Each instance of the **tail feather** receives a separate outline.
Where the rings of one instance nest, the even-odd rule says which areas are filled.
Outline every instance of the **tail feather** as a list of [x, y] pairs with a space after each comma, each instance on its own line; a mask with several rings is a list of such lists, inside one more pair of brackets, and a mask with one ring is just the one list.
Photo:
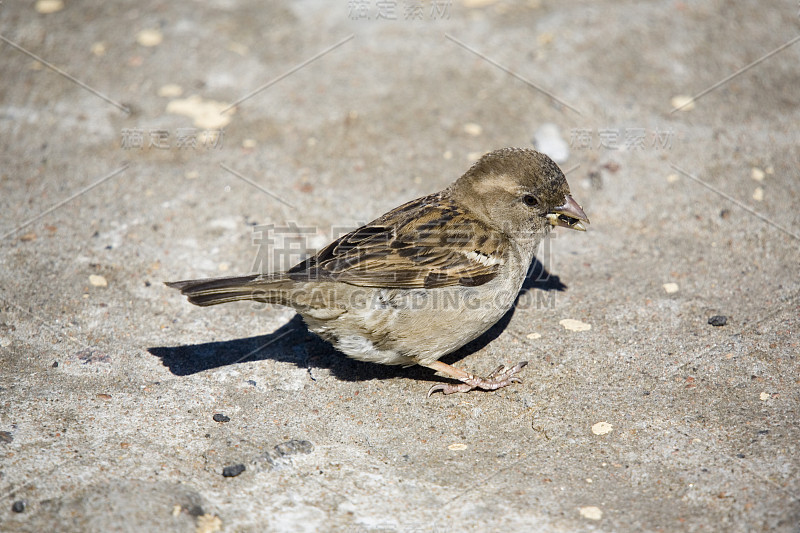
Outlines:
[[197, 280], [187, 280], [164, 283], [170, 287], [180, 290], [182, 294], [187, 296], [190, 303], [200, 306], [208, 306], [237, 301], [250, 300], [271, 303], [277, 303], [286, 304], [289, 290], [293, 284], [292, 280], [282, 276], [249, 275], [250, 276], [205, 279]]

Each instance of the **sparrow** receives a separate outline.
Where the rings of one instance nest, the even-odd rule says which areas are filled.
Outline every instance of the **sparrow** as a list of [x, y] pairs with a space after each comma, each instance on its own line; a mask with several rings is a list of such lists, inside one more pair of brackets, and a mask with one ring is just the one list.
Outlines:
[[504, 148], [483, 155], [466, 173], [442, 191], [410, 201], [330, 243], [320, 251], [284, 272], [234, 277], [168, 282], [167, 286], [180, 290], [194, 305], [207, 306], [243, 300], [280, 304], [296, 309], [310, 329], [350, 358], [388, 365], [422, 365], [460, 382], [431, 386], [427, 397], [438, 390], [446, 394], [476, 390], [493, 390], [523, 381], [516, 375], [528, 362], [523, 361], [508, 369], [502, 365], [483, 378], [438, 360], [482, 335], [512, 307], [521, 288], [538, 245], [554, 226], [584, 231], [589, 221], [581, 206], [572, 197], [564, 174], [549, 157], [532, 149]]

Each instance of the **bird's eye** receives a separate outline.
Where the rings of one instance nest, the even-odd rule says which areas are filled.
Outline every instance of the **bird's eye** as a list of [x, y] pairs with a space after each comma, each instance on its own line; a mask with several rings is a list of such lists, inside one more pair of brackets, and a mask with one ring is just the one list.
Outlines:
[[523, 197], [523, 201], [525, 205], [530, 207], [534, 207], [538, 205], [538, 201], [535, 196], [531, 195], [526, 195]]

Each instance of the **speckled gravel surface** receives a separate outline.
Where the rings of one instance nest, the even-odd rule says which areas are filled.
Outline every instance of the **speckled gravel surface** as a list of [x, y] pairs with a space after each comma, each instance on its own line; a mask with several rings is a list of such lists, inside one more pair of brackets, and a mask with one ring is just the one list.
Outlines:
[[[800, 523], [800, 334], [800, 18], [797, 3], [721, 2], [579, 2], [467, 0], [413, 2], [343, 1], [82, 2], [44, 0], [0, 4], [0, 523], [0, 531], [797, 531]], [[592, 221], [588, 233], [557, 231], [543, 246], [516, 308], [483, 337], [445, 360], [480, 374], [525, 359], [524, 382], [492, 393], [424, 397], [437, 378], [424, 368], [390, 368], [348, 360], [309, 333], [290, 309], [244, 303], [205, 309], [192, 307], [162, 281], [228, 275], [281, 266], [404, 201], [443, 188], [484, 152], [504, 146], [532, 146], [533, 141], [558, 151], [573, 192]]]

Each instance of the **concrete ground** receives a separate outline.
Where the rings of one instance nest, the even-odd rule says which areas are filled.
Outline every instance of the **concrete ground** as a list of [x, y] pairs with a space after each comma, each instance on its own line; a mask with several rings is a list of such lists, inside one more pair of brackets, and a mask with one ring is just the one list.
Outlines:
[[[659, 2], [341, 1], [84, 2], [46, 0], [0, 4], [0, 531], [800, 531], [800, 372], [798, 366], [800, 315], [800, 19], [797, 2]], [[309, 333], [290, 309], [242, 303], [205, 309], [193, 307], [162, 281], [244, 273], [297, 257], [408, 199], [441, 189], [460, 175], [481, 153], [504, 146], [530, 146], [536, 133], [538, 146], [557, 157], [591, 222], [588, 233], [559, 230], [545, 244], [516, 309], [483, 337], [446, 361], [478, 373], [528, 358], [523, 383], [493, 393], [424, 397], [430, 385], [443, 379], [422, 368], [391, 368], [349, 360]]]

